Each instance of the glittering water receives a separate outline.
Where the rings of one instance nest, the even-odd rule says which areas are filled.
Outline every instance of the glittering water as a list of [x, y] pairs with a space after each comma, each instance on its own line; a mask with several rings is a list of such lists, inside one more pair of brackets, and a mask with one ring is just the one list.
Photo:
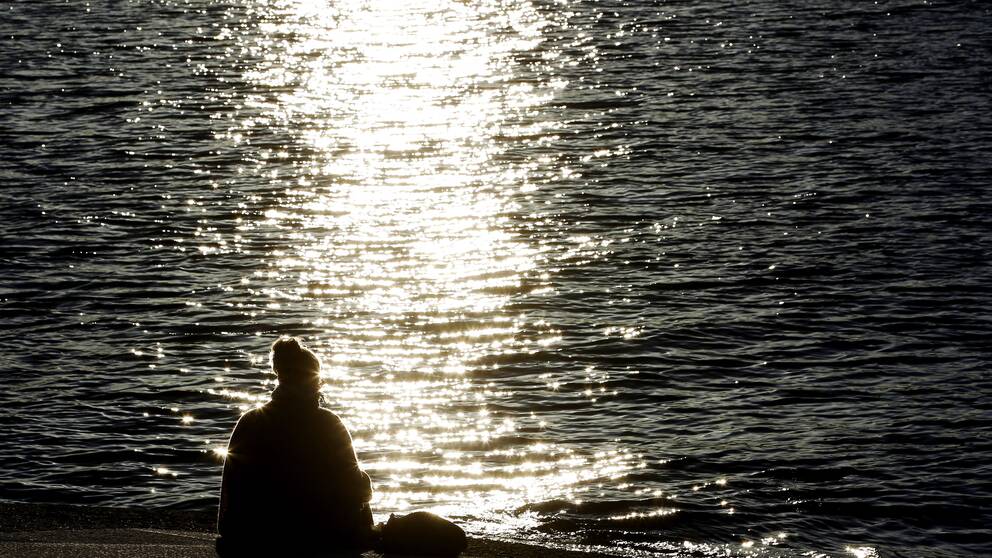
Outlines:
[[240, 411], [265, 402], [275, 379], [267, 370], [267, 345], [279, 334], [303, 335], [325, 359], [326, 403], [346, 420], [375, 483], [377, 515], [427, 508], [455, 518], [475, 535], [592, 546], [625, 555], [984, 555], [989, 553], [990, 429], [989, 335], [991, 103], [989, 7], [969, 2], [802, 3], [284, 1], [196, 2], [12, 3], [0, 6], [0, 125], [1, 371], [0, 499], [209, 509], [217, 500], [222, 447]]

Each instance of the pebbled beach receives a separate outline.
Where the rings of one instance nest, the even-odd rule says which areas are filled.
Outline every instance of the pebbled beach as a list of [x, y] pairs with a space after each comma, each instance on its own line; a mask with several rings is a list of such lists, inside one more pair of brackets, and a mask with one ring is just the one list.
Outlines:
[[[0, 503], [0, 556], [16, 558], [174, 558], [211, 558], [216, 556], [213, 548], [215, 517], [214, 512], [115, 508], [61, 505]], [[596, 558], [608, 555], [553, 549], [541, 546], [470, 538], [468, 550], [461, 556], [471, 558], [528, 557]], [[370, 558], [382, 555], [374, 552], [362, 554]]]

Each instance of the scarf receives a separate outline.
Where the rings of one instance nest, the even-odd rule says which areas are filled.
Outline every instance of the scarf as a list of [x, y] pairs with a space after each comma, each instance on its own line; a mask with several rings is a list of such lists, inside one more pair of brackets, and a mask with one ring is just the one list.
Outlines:
[[271, 400], [274, 405], [281, 406], [301, 408], [310, 408], [319, 406], [321, 392], [312, 385], [302, 384], [280, 384], [272, 393]]

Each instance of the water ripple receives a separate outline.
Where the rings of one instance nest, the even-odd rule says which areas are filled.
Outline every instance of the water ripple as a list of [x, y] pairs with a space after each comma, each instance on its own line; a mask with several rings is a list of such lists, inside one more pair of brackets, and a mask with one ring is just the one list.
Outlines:
[[554, 2], [160, 1], [98, 5], [13, 3], [0, 19], [1, 200], [0, 368], [3, 372], [0, 499], [192, 508], [215, 506], [222, 448], [239, 412], [266, 401], [275, 377], [267, 373], [266, 346], [277, 334], [304, 335], [325, 358], [326, 402], [343, 415], [376, 485], [376, 513], [427, 508], [452, 516], [478, 535], [592, 546], [627, 555], [988, 555], [989, 413], [989, 178], [989, 9], [976, 2], [809, 6], [760, 3]]

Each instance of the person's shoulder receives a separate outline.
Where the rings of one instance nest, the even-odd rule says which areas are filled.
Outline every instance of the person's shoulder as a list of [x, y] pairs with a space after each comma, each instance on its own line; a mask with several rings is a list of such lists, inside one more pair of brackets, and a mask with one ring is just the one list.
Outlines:
[[240, 416], [237, 423], [236, 428], [243, 428], [250, 427], [259, 422], [264, 412], [264, 407], [256, 407], [247, 411]]
[[242, 414], [240, 420], [256, 420], [265, 410], [265, 406], [257, 406], [247, 411]]
[[320, 420], [330, 424], [344, 424], [340, 418], [337, 414], [330, 410], [319, 406], [318, 411], [318, 415], [320, 418]]
[[231, 439], [231, 444], [243, 444], [257, 437], [264, 428], [260, 423], [260, 419], [262, 415], [260, 408], [254, 408], [242, 414], [239, 418], [232, 432]]
[[342, 419], [335, 413], [329, 409], [319, 408], [318, 411], [318, 420], [324, 428], [337, 433], [347, 433], [348, 429]]

